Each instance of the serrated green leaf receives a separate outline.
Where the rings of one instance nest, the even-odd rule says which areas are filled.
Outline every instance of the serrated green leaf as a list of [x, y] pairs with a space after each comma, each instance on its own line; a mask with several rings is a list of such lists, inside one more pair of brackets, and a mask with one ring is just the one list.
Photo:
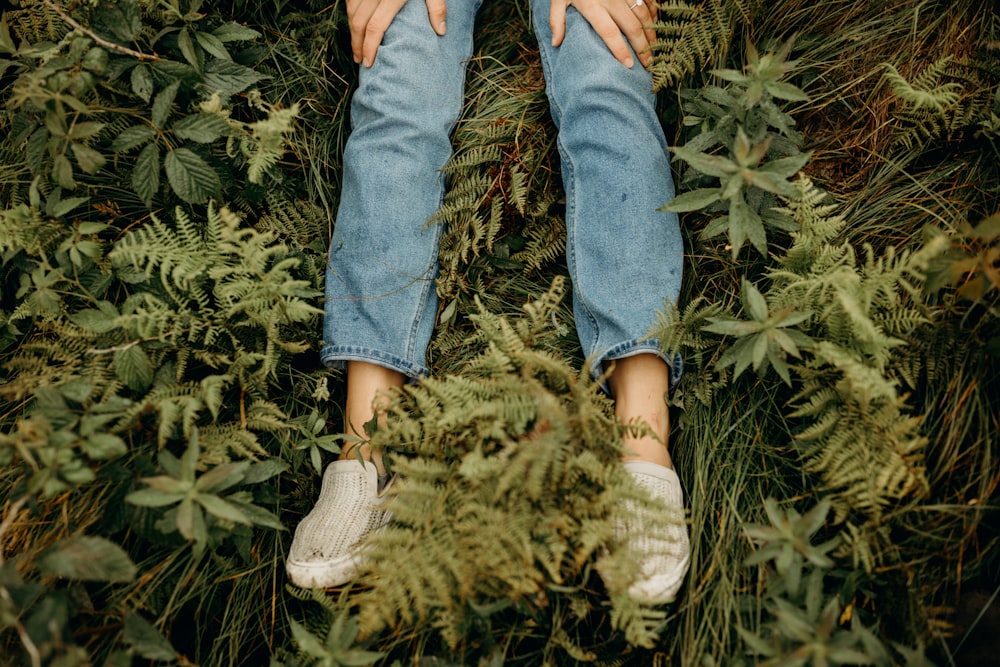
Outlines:
[[787, 386], [791, 387], [792, 385], [788, 364], [773, 349], [769, 349], [768, 354], [768, 360], [770, 364], [778, 374]]
[[184, 497], [177, 509], [176, 518], [176, 526], [179, 533], [186, 539], [190, 541], [195, 540], [196, 530], [196, 522], [195, 513], [200, 513], [201, 510], [195, 506], [194, 500], [190, 497]]
[[150, 67], [143, 63], [141, 63], [132, 68], [130, 80], [132, 91], [143, 100], [148, 103], [151, 99], [154, 87], [154, 83]]
[[71, 144], [71, 148], [79, 166], [85, 173], [92, 174], [97, 173], [106, 162], [106, 158], [101, 153], [86, 145], [75, 142]]
[[132, 345], [123, 350], [116, 351], [114, 356], [115, 376], [135, 392], [144, 392], [152, 382], [154, 374], [154, 369], [147, 355], [140, 345]]
[[175, 193], [182, 199], [189, 203], [204, 203], [219, 192], [221, 188], [221, 181], [218, 175], [207, 162], [191, 150], [186, 148], [178, 148], [168, 153], [165, 158], [164, 165], [168, 180]]
[[229, 501], [234, 505], [239, 508], [252, 524], [255, 525], [281, 531], [287, 530], [278, 517], [272, 513], [258, 506], [243, 502]]
[[147, 207], [151, 206], [152, 200], [160, 188], [160, 149], [154, 142], [146, 146], [140, 153], [133, 170], [132, 179], [132, 186], [137, 195], [141, 198]]
[[100, 27], [102, 32], [113, 37], [122, 44], [128, 44], [134, 41], [139, 37], [142, 27], [140, 8], [135, 0], [126, 0], [109, 3], [100, 3], [92, 10], [91, 22]]
[[753, 336], [743, 337], [725, 352], [720, 360], [720, 364], [729, 357], [728, 362], [734, 366], [734, 380], [750, 367], [753, 360], [753, 344], [759, 335]]
[[[179, 466], [170, 466], [174, 468], [171, 474], [178, 476], [185, 482], [193, 486], [196, 477], [197, 465], [200, 454], [199, 434], [196, 426], [194, 427], [188, 445], [179, 461]], [[160, 463], [164, 469], [170, 471], [165, 460]]]
[[74, 189], [76, 185], [73, 175], [73, 169], [69, 159], [63, 154], [57, 154], [53, 160], [52, 171], [52, 177], [56, 184], [63, 188], [70, 190]]
[[215, 59], [206, 64], [204, 74], [204, 85], [209, 92], [217, 92], [224, 99], [242, 91], [259, 82], [270, 77], [259, 73], [252, 69], [238, 64], [234, 62]]
[[743, 278], [742, 285], [742, 299], [744, 307], [749, 315], [755, 320], [759, 322], [765, 322], [768, 318], [769, 310], [765, 299], [753, 283]]
[[83, 68], [97, 75], [104, 75], [107, 70], [109, 59], [108, 51], [100, 47], [94, 46], [88, 50], [81, 63]]
[[719, 201], [721, 194], [719, 188], [704, 188], [686, 192], [679, 195], [658, 210], [664, 211], [683, 212], [699, 210]]
[[301, 651], [314, 658], [323, 658], [328, 657], [328, 651], [321, 641], [303, 626], [299, 624], [293, 619], [289, 619], [289, 622], [294, 640]]
[[712, 219], [705, 227], [699, 236], [703, 239], [708, 239], [719, 235], [728, 230], [729, 224], [729, 215], [723, 215]]
[[322, 455], [319, 448], [315, 446], [311, 446], [309, 449], [310, 462], [317, 474], [322, 475], [323, 470], [322, 459]]
[[251, 463], [247, 461], [239, 461], [216, 466], [199, 477], [195, 485], [196, 490], [205, 493], [218, 493], [242, 482], [245, 470]]
[[672, 152], [696, 170], [707, 175], [723, 178], [739, 172], [739, 166], [730, 159], [722, 157], [689, 150], [684, 147], [671, 147]]
[[787, 354], [797, 358], [801, 356], [801, 354], [794, 340], [786, 333], [780, 329], [772, 329], [770, 333], [775, 343]]
[[727, 81], [738, 83], [746, 83], [750, 81], [750, 78], [745, 74], [739, 71], [730, 69], [714, 69], [709, 71], [712, 75]]
[[210, 494], [200, 494], [196, 497], [200, 505], [207, 511], [218, 518], [241, 524], [250, 525], [251, 521], [246, 516], [239, 508], [216, 495]]
[[184, 28], [178, 32], [178, 46], [186, 61], [199, 72], [202, 70], [200, 52], [192, 38], [190, 28]]
[[150, 623], [136, 614], [126, 614], [124, 621], [124, 626], [122, 638], [123, 642], [129, 646], [142, 657], [149, 660], [172, 661], [177, 657], [177, 653], [168, 640]]
[[70, 321], [79, 326], [87, 330], [97, 333], [105, 333], [116, 328], [116, 324], [103, 311], [96, 309], [84, 309], [69, 315]]
[[[796, 155], [769, 161], [761, 165], [757, 170], [763, 173], [773, 174], [785, 179], [791, 179], [799, 172], [812, 157], [812, 152], [807, 152]], [[792, 186], [792, 190], [798, 191]]]
[[173, 104], [175, 100], [181, 83], [179, 79], [174, 81], [159, 92], [153, 100], [151, 115], [151, 121], [155, 127], [163, 129], [169, 116]]
[[91, 121], [75, 123], [71, 126], [67, 135], [69, 138], [78, 141], [90, 138], [100, 132], [107, 125], [104, 123]]
[[744, 178], [748, 184], [774, 194], [790, 199], [797, 197], [798, 191], [793, 184], [782, 178], [758, 169], [744, 171]]
[[38, 174], [42, 169], [47, 152], [47, 146], [50, 135], [46, 127], [40, 127], [30, 135], [25, 147], [25, 161], [33, 174]]
[[74, 244], [74, 245], [71, 249], [75, 250], [81, 255], [96, 261], [102, 256], [102, 246], [97, 242], [90, 240], [81, 240]]
[[64, 539], [54, 544], [42, 554], [37, 561], [38, 568], [43, 575], [84, 581], [129, 582], [134, 580], [137, 570], [136, 566], [122, 548], [106, 539], [92, 536], [77, 536]]
[[86, 438], [81, 445], [81, 449], [87, 456], [93, 460], [109, 460], [126, 454], [128, 449], [123, 439], [115, 435], [108, 433], [96, 433]]
[[167, 493], [186, 495], [192, 490], [193, 486], [191, 480], [179, 479], [177, 476], [179, 470], [174, 466], [167, 465], [171, 460], [178, 465], [181, 463], [175, 459], [168, 458], [161, 455], [160, 460], [161, 467], [169, 474], [142, 478], [142, 481], [147, 484], [150, 488]]
[[231, 60], [231, 57], [223, 43], [213, 34], [200, 31], [196, 31], [194, 35], [197, 42], [204, 51], [217, 58], [225, 60]]
[[711, 323], [703, 327], [702, 330], [723, 335], [738, 337], [749, 335], [761, 331], [761, 324], [751, 321], [745, 321], [728, 318], [717, 318], [713, 317], [709, 319]]
[[732, 246], [732, 254], [734, 258], [738, 255], [740, 249], [745, 241], [749, 239], [751, 243], [762, 255], [766, 256], [767, 252], [766, 232], [759, 216], [742, 198], [737, 198], [731, 201], [729, 217], [729, 233]]
[[276, 458], [266, 459], [266, 460], [254, 463], [245, 471], [243, 478], [243, 483], [248, 485], [255, 484], [265, 481], [284, 472], [289, 469], [289, 464], [284, 460]]
[[182, 493], [172, 493], [155, 489], [141, 489], [129, 494], [125, 497], [126, 502], [139, 506], [148, 507], [160, 507], [177, 503], [181, 501], [186, 495]]
[[753, 366], [755, 370], [759, 369], [767, 356], [769, 351], [769, 341], [766, 334], [758, 334], [753, 338], [752, 355]]
[[785, 82], [774, 81], [764, 83], [766, 89], [773, 97], [788, 101], [800, 101], [805, 102], [810, 100], [809, 96], [798, 87]]
[[213, 30], [212, 34], [222, 42], [241, 41], [248, 41], [253, 40], [261, 36], [259, 32], [235, 22], [230, 22], [222, 25]]
[[[73, 197], [54, 201], [51, 197], [47, 203], [47, 213], [53, 217], [58, 218], [62, 218], [81, 205], [91, 201], [86, 197]], [[106, 226], [102, 225], [102, 228]]]
[[156, 131], [151, 127], [147, 125], [136, 125], [125, 129], [115, 138], [111, 145], [112, 150], [119, 153], [126, 152], [138, 147], [146, 143], [156, 135]]
[[182, 118], [173, 124], [172, 129], [178, 137], [200, 143], [211, 143], [230, 131], [228, 123], [216, 114], [208, 113], [199, 113]]
[[[99, 234], [112, 226], [105, 224], [102, 222], [81, 222], [79, 226], [76, 228], [79, 233], [88, 235], [95, 234]], [[103, 300], [101, 303], [108, 304], [117, 316], [118, 313], [113, 304]]]

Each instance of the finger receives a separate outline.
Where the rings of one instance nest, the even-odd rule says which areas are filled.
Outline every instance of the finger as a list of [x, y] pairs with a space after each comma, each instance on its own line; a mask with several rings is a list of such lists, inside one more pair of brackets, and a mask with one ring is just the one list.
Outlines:
[[406, 0], [382, 0], [373, 13], [364, 29], [362, 51], [362, 66], [371, 67], [375, 60], [377, 52], [386, 31]]
[[[630, 38], [625, 28], [620, 24], [630, 22], [638, 27], [638, 32], [642, 32], [641, 25], [635, 17], [628, 11], [626, 5], [621, 5], [626, 15], [615, 18], [606, 13], [599, 13], [592, 18], [586, 17], [594, 30], [603, 41], [617, 60], [630, 69], [634, 66], [634, 59], [623, 36]], [[629, 39], [629, 44], [633, 40]]]
[[638, 26], [642, 33], [641, 37], [637, 33], [636, 25], [629, 16], [621, 13], [616, 3], [614, 13], [624, 35], [637, 54], [642, 65], [647, 68], [652, 62], [652, 55], [650, 45], [656, 38], [656, 32], [650, 27], [655, 20], [655, 8], [650, 0], [625, 0], [629, 13], [639, 22]]
[[[657, 21], [657, 7], [649, 0], [644, 0], [642, 5], [636, 8], [635, 12], [644, 28], [647, 44], [652, 45], [657, 36], [655, 31], [651, 26]], [[644, 66], [649, 64], [644, 62]]]
[[613, 17], [616, 22], [621, 34], [626, 40], [638, 57], [642, 66], [647, 67], [652, 61], [652, 55], [647, 31], [644, 27], [644, 23], [635, 12], [642, 12], [647, 20], [649, 15], [644, 3], [629, 10], [627, 4], [623, 7], [626, 11], [622, 12], [618, 5], [615, 6]]
[[446, 31], [446, 17], [447, 11], [446, 0], [426, 0], [428, 15], [432, 28], [438, 36], [443, 36]]
[[566, 11], [569, 4], [569, 0], [552, 0], [550, 7], [550, 14], [549, 21], [552, 34], [552, 46], [556, 47], [560, 46], [565, 36], [566, 18]]
[[369, 1], [361, 0], [354, 0], [353, 2], [349, 1], [347, 5], [348, 20], [351, 37], [351, 47], [353, 59], [355, 63], [361, 63], [364, 40], [365, 29], [377, 5]]

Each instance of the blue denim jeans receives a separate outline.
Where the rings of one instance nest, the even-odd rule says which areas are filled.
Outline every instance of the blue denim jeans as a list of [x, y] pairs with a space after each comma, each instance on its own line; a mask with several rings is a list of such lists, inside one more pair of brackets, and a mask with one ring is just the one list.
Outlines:
[[[428, 373], [425, 352], [433, 331], [437, 309], [435, 284], [440, 227], [424, 225], [441, 204], [445, 183], [441, 170], [452, 153], [450, 136], [462, 108], [466, 62], [472, 54], [473, 24], [480, 0], [462, 0], [448, 3], [447, 32], [442, 38], [432, 31], [423, 0], [408, 0], [387, 31], [372, 68], [362, 70], [351, 108], [352, 131], [345, 149], [342, 198], [331, 242], [326, 284], [323, 362], [335, 367], [350, 359], [376, 363], [415, 378]], [[575, 7], [568, 8], [566, 36], [561, 47], [552, 48], [548, 0], [532, 0], [534, 27], [540, 47], [551, 112], [559, 130], [558, 141], [566, 199], [567, 261], [573, 288], [573, 307], [577, 332], [593, 376], [600, 374], [603, 362], [645, 352], [659, 353], [658, 340], [645, 338], [665, 300], [676, 303], [681, 283], [683, 248], [676, 214], [656, 210], [674, 196], [665, 138], [655, 110], [650, 76], [637, 61], [632, 70], [619, 63]], [[675, 381], [680, 371], [679, 360], [663, 358], [673, 365]]]

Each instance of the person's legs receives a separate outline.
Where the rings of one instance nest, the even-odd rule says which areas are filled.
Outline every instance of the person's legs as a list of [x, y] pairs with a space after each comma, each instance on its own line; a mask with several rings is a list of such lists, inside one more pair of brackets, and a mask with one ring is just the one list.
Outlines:
[[[359, 86], [352, 100], [352, 131], [344, 153], [344, 184], [330, 251], [326, 285], [326, 313], [322, 358], [326, 364], [347, 368], [347, 391], [344, 432], [365, 439], [364, 425], [370, 421], [378, 396], [402, 385], [405, 378], [426, 375], [425, 351], [431, 335], [437, 307], [435, 288], [440, 227], [424, 225], [441, 204], [445, 182], [441, 169], [452, 154], [450, 134], [462, 108], [466, 62], [472, 51], [472, 29], [479, 1], [449, 7], [447, 34], [438, 37], [430, 26], [425, 5], [415, 0], [404, 5], [387, 32], [372, 67], [360, 69]], [[357, 457], [350, 442], [340, 458]], [[361, 448], [362, 458], [371, 458], [366, 445]]]
[[[380, 474], [386, 474], [379, 454], [373, 456], [366, 441], [370, 434], [366, 433], [365, 425], [375, 417], [379, 425], [384, 425], [386, 404], [389, 392], [402, 386], [406, 377], [402, 373], [379, 365], [361, 361], [347, 361], [347, 389], [344, 410], [345, 416], [344, 433], [359, 438], [357, 442], [347, 442], [339, 458], [345, 460], [356, 458], [359, 453], [362, 459], [372, 461]], [[357, 444], [361, 449], [355, 450]]]
[[326, 284], [323, 360], [327, 365], [342, 367], [347, 360], [381, 365], [413, 378], [427, 374], [425, 352], [432, 332], [437, 308], [435, 284], [440, 226], [426, 224], [442, 202], [444, 183], [443, 167], [452, 153], [451, 132], [460, 114], [464, 95], [465, 64], [471, 54], [473, 25], [479, 2], [472, 0], [448, 6], [447, 33], [439, 37], [430, 26], [424, 1], [412, 0], [404, 5], [386, 32], [372, 68], [362, 68], [351, 108], [352, 131], [345, 148], [343, 188], [330, 246]]
[[[667, 424], [664, 397], [669, 382], [678, 378], [679, 365], [660, 355], [657, 341], [645, 338], [665, 300], [676, 303], [679, 294], [683, 259], [683, 246], [676, 214], [656, 210], [672, 198], [674, 191], [664, 135], [656, 111], [651, 76], [639, 64], [630, 69], [618, 62], [582, 16], [571, 6], [567, 12], [566, 36], [561, 46], [553, 49], [548, 21], [549, 0], [533, 1], [534, 25], [540, 46], [553, 117], [559, 128], [559, 147], [566, 194], [567, 260], [573, 284], [573, 301], [577, 332], [595, 378], [615, 360], [608, 384], [623, 422], [642, 418], [666, 444]], [[632, 442], [636, 458], [669, 465], [667, 454], [642, 439]]]
[[640, 65], [628, 69], [614, 58], [603, 41], [573, 6], [567, 9], [565, 38], [558, 48], [552, 47], [549, 24], [549, 0], [532, 0], [533, 20], [540, 48], [552, 114], [559, 129], [559, 146], [566, 199], [567, 261], [573, 283], [574, 312], [577, 332], [595, 378], [609, 369], [608, 389], [615, 400], [616, 416], [624, 423], [640, 421], [650, 428], [649, 434], [625, 438], [624, 466], [638, 484], [678, 515], [678, 521], [664, 532], [653, 534], [639, 507], [625, 506], [618, 530], [621, 540], [637, 558], [638, 571], [628, 590], [634, 597], [658, 603], [672, 599], [682, 584], [689, 564], [688, 534], [682, 518], [683, 495], [667, 449], [669, 425], [665, 394], [671, 382], [679, 377], [678, 361], [660, 354], [658, 341], [646, 337], [665, 301], [676, 303], [679, 294], [683, 259], [683, 246], [676, 214], [656, 210], [674, 196], [666, 143], [655, 108], [651, 77]]
[[[323, 360], [329, 366], [348, 368], [344, 432], [366, 439], [365, 425], [374, 416], [381, 418], [384, 393], [402, 384], [406, 376], [416, 377], [427, 374], [425, 356], [436, 314], [435, 280], [440, 229], [425, 224], [441, 204], [444, 185], [441, 169], [452, 154], [450, 135], [463, 106], [465, 63], [471, 54], [473, 24], [479, 0], [449, 6], [447, 34], [439, 37], [430, 26], [425, 2], [412, 0], [404, 5], [386, 32], [372, 68], [362, 68], [351, 108], [352, 132], [345, 149], [343, 190], [331, 244], [326, 282]], [[386, 524], [390, 516], [383, 505], [381, 460], [372, 461], [367, 445], [348, 441], [339, 460], [327, 466], [318, 502], [296, 529], [286, 566], [291, 582], [306, 588], [342, 585], [355, 576], [363, 560], [366, 537]]]
[[673, 468], [672, 461], [668, 452], [669, 426], [669, 416], [665, 397], [669, 388], [669, 372], [665, 362], [656, 355], [640, 354], [615, 361], [608, 381], [615, 404], [616, 417], [623, 423], [644, 423], [650, 431], [639, 435], [627, 435], [624, 444], [628, 453], [623, 460], [642, 460]]

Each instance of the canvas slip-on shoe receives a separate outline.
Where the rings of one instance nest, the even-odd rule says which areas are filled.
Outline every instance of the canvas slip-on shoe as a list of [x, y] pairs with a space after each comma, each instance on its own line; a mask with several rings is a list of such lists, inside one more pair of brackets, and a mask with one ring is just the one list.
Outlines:
[[390, 522], [391, 514], [385, 508], [386, 495], [379, 493], [377, 468], [370, 462], [350, 459], [331, 462], [325, 471], [320, 495], [314, 507], [297, 526], [286, 563], [286, 570], [292, 583], [303, 588], [324, 588], [342, 585], [355, 578], [364, 563], [366, 538]]
[[673, 601], [684, 581], [690, 562], [690, 544], [687, 525], [684, 520], [683, 494], [679, 478], [673, 469], [646, 461], [626, 461], [623, 465], [639, 486], [645, 489], [655, 501], [661, 502], [672, 521], [666, 524], [644, 521], [642, 508], [626, 507], [627, 513], [615, 526], [616, 536], [636, 560], [637, 573], [627, 589], [632, 597], [645, 603], [660, 604]]

